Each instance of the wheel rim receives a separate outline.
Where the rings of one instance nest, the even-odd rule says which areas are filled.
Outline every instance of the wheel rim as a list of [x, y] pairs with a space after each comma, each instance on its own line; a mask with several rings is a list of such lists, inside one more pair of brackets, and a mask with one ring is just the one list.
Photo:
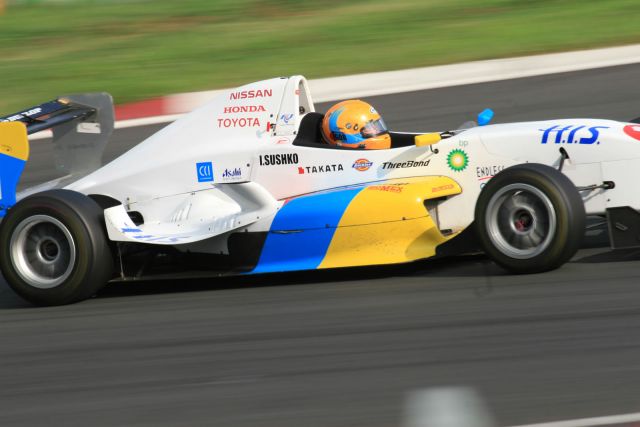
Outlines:
[[18, 224], [13, 233], [10, 244], [10, 251], [11, 261], [18, 275], [31, 286], [41, 289], [49, 289], [60, 285], [71, 275], [76, 259], [76, 248], [71, 234], [66, 226], [58, 220], [50, 216], [44, 215], [36, 215], [25, 219]]
[[490, 239], [498, 250], [509, 257], [519, 259], [527, 259], [535, 257], [541, 253], [549, 246], [557, 228], [557, 222], [555, 210], [551, 201], [542, 191], [528, 184], [511, 184], [502, 188], [495, 193], [490, 200], [487, 208], [486, 225]]

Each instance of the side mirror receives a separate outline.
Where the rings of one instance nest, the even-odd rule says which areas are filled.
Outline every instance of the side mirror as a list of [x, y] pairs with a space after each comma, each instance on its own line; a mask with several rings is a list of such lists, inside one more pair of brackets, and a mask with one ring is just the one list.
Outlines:
[[416, 146], [421, 147], [426, 146], [430, 146], [435, 144], [442, 140], [441, 134], [437, 133], [428, 133], [424, 134], [415, 136], [414, 141]]

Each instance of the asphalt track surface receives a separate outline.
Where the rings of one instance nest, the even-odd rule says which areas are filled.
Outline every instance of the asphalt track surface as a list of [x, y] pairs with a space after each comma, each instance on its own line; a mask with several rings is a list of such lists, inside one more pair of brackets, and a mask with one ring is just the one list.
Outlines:
[[[603, 229], [594, 229], [576, 258], [559, 270], [539, 275], [509, 276], [482, 256], [425, 262], [409, 266], [267, 276], [247, 279], [111, 284], [95, 298], [69, 307], [31, 308], [0, 281], [0, 425], [130, 426], [400, 426], [405, 398], [411, 390], [452, 385], [470, 386], [481, 392], [501, 426], [640, 411], [640, 251], [610, 251]], [[497, 122], [572, 117], [598, 117], [627, 120], [640, 115], [640, 65], [636, 65], [370, 98], [394, 130], [442, 130], [456, 127], [487, 106], [494, 107]], [[34, 142], [25, 182], [39, 182], [56, 174], [42, 161], [50, 147], [43, 141]], [[105, 158], [111, 159], [161, 126], [117, 130]]]

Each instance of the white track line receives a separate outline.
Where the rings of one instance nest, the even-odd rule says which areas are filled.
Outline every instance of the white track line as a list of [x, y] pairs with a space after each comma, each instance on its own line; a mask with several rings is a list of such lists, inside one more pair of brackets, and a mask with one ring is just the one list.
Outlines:
[[[151, 125], [172, 122], [185, 115], [186, 113], [181, 114], [176, 114], [143, 118], [126, 120], [116, 122], [114, 126], [117, 129]], [[29, 136], [29, 140], [38, 140], [52, 137], [52, 132], [49, 130], [44, 130]]]
[[[537, 55], [521, 57], [487, 60], [393, 71], [370, 73], [310, 80], [309, 85], [314, 102], [326, 102], [344, 99], [400, 93], [438, 88], [560, 73], [640, 63], [640, 44], [616, 47]], [[170, 95], [166, 97], [171, 112], [178, 113], [190, 111], [202, 105], [217, 95], [220, 90], [207, 91]]]
[[553, 422], [552, 422], [514, 426], [512, 427], [592, 427], [617, 424], [640, 422], [640, 413], [631, 413], [625, 414], [579, 419]]
[[[640, 63], [640, 44], [618, 47], [500, 59], [480, 61], [402, 70], [309, 80], [310, 91], [315, 102], [327, 102], [343, 99], [392, 94], [423, 90], [528, 77]], [[115, 129], [166, 123], [173, 121], [190, 111], [206, 103], [222, 91], [220, 90], [207, 91], [169, 95], [165, 98], [174, 114], [122, 121], [115, 123]], [[50, 131], [44, 131], [30, 136], [30, 141], [52, 137]]]
[[187, 113], [178, 113], [180, 114], [175, 114], [159, 116], [143, 118], [126, 120], [116, 122], [115, 127], [116, 129], [143, 126], [174, 121], [181, 117]]
[[640, 63], [640, 44], [626, 46], [530, 56], [480, 61], [421, 68], [313, 80], [309, 82], [311, 93], [315, 101], [320, 102], [340, 99], [390, 94], [511, 79], [615, 66]]

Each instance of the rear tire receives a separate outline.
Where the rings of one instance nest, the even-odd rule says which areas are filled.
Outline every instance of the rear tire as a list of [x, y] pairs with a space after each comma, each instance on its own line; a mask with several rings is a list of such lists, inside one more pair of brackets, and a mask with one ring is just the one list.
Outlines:
[[513, 273], [537, 273], [557, 268], [569, 260], [579, 248], [584, 235], [586, 218], [584, 204], [578, 191], [569, 178], [555, 169], [541, 164], [522, 164], [505, 169], [489, 181], [482, 191], [476, 203], [475, 216], [475, 226], [478, 237], [486, 253], [498, 264]]
[[67, 190], [50, 190], [30, 196], [20, 201], [9, 210], [0, 226], [0, 268], [7, 282], [16, 293], [33, 304], [47, 306], [73, 303], [91, 297], [113, 277], [114, 260], [104, 228], [104, 218], [103, 211], [96, 202], [83, 194]]

